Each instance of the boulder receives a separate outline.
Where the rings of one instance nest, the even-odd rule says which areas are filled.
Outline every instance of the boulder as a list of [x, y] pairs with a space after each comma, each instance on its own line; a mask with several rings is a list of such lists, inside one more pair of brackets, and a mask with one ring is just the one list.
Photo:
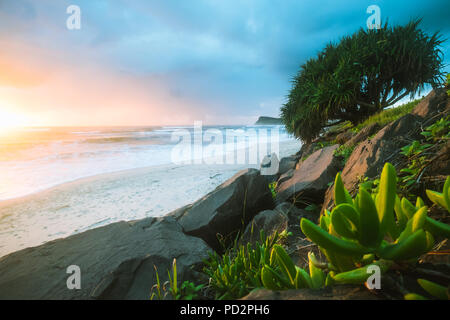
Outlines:
[[295, 156], [291, 156], [289, 157], [285, 157], [281, 159], [279, 165], [279, 169], [278, 173], [280, 176], [284, 174], [290, 170], [295, 168], [296, 165], [298, 161], [299, 157]]
[[[154, 268], [156, 264], [162, 282], [167, 281], [167, 270], [172, 264], [172, 259], [177, 258], [178, 276], [185, 279], [191, 279], [196, 273], [190, 268], [200, 265], [211, 250], [203, 240], [183, 234], [181, 225], [172, 217], [155, 218], [154, 217], [130, 222], [119, 222], [91, 230], [62, 239], [52, 241], [37, 247], [29, 248], [5, 256], [0, 259], [0, 299], [128, 299], [149, 299], [152, 285], [156, 282]], [[66, 282], [70, 275], [65, 272], [70, 265], [79, 266], [81, 275], [81, 289], [68, 289]]]
[[255, 242], [260, 240], [260, 233], [263, 229], [265, 236], [270, 236], [276, 232], [280, 233], [284, 230], [287, 229], [289, 220], [287, 214], [280, 212], [276, 210], [265, 210], [256, 215], [253, 219], [247, 226], [247, 227], [241, 238], [241, 243]]
[[295, 170], [295, 168], [288, 170], [287, 172], [280, 176], [280, 177], [277, 182], [277, 185], [279, 185], [285, 181], [291, 179], [293, 177]]
[[311, 155], [313, 153], [319, 149], [320, 149], [320, 144], [317, 142], [310, 142], [312, 143], [307, 143], [303, 144], [299, 152], [297, 152], [296, 156], [301, 159], [305, 159]]
[[257, 289], [253, 291], [248, 295], [240, 300], [377, 300], [381, 299], [362, 286], [348, 285], [339, 285], [337, 286], [333, 286], [317, 289], [302, 289], [294, 290], [294, 289], [282, 291], [273, 291], [266, 289]]
[[338, 160], [334, 156], [334, 151], [338, 148], [338, 144], [332, 146], [326, 147], [315, 152], [302, 162], [299, 168], [294, 171], [292, 178], [284, 181], [277, 186], [277, 202], [281, 203], [281, 202], [294, 200], [296, 203], [297, 198], [308, 199], [320, 204], [323, 199], [324, 193], [328, 187], [328, 184], [333, 181], [340, 165]]
[[367, 126], [360, 130], [358, 133], [345, 143], [346, 148], [347, 147], [351, 147], [355, 146], [361, 142], [368, 139], [369, 137], [373, 135], [381, 129], [381, 127], [378, 123], [374, 123], [372, 124]]
[[[249, 242], [254, 243], [260, 240], [260, 233], [262, 229], [267, 237], [272, 235], [276, 232], [280, 233], [286, 230], [290, 235], [282, 240], [284, 245], [287, 249], [291, 257], [296, 264], [303, 267], [308, 260], [307, 253], [312, 250], [317, 252], [312, 244], [307, 240], [300, 228], [300, 219], [305, 218], [315, 222], [317, 219], [313, 213], [296, 207], [293, 203], [283, 202], [277, 206], [274, 210], [269, 210], [259, 213], [249, 224], [239, 242], [245, 245]], [[320, 253], [316, 256], [320, 257]]]
[[356, 190], [361, 178], [366, 177], [373, 178], [380, 174], [383, 167], [386, 162], [390, 162], [396, 165], [396, 160], [402, 147], [410, 143], [412, 140], [420, 138], [420, 125], [422, 120], [418, 115], [408, 114], [387, 125], [376, 134], [374, 138], [359, 144], [348, 159], [342, 172], [342, 179], [346, 188], [351, 192]]
[[251, 219], [258, 213], [264, 210], [273, 209], [273, 199], [266, 180], [257, 169], [247, 169], [239, 172], [233, 177], [218, 187], [212, 192], [196, 202], [189, 208], [177, 215], [177, 219], [187, 234], [202, 238], [213, 248], [218, 251], [222, 249], [218, 240], [217, 236], [220, 235], [226, 239], [230, 240], [239, 230], [243, 230]]
[[270, 155], [266, 155], [263, 159], [260, 166], [260, 174], [266, 178], [267, 182], [272, 182], [277, 180], [279, 170], [280, 162], [275, 152]]
[[447, 106], [447, 101], [448, 97], [445, 88], [439, 88], [433, 90], [416, 106], [412, 112], [413, 115], [419, 116], [423, 118], [427, 118], [441, 112], [445, 110]]

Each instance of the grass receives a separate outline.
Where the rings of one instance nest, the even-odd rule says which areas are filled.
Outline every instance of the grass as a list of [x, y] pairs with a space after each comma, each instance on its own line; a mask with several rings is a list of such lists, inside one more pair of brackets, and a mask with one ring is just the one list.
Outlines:
[[356, 145], [349, 147], [345, 145], [341, 145], [334, 151], [334, 155], [338, 157], [342, 158], [342, 165], [344, 166], [348, 159], [351, 155], [356, 146]]
[[413, 101], [412, 101], [394, 108], [386, 109], [370, 117], [363, 122], [358, 125], [353, 129], [357, 132], [363, 128], [372, 124], [377, 123], [382, 126], [383, 126], [411, 112], [414, 108], [422, 99], [418, 99]]

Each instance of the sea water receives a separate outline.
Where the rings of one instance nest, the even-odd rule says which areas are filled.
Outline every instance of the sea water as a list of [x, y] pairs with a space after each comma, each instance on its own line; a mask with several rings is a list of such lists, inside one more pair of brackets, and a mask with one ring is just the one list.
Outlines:
[[[15, 198], [30, 194], [85, 177], [131, 169], [169, 164], [174, 161], [172, 152], [178, 141], [174, 141], [174, 134], [183, 130], [194, 133], [194, 126], [176, 127], [78, 127], [29, 128], [19, 129], [11, 133], [0, 135], [0, 200]], [[286, 132], [283, 126], [210, 126], [203, 127], [203, 131], [218, 130], [226, 134], [227, 130], [237, 130], [245, 133], [250, 130], [272, 132], [277, 132], [281, 157], [296, 149], [299, 144]], [[256, 163], [244, 163], [242, 167], [259, 167]], [[287, 142], [292, 150], [284, 150]], [[228, 142], [224, 139], [223, 144]]]

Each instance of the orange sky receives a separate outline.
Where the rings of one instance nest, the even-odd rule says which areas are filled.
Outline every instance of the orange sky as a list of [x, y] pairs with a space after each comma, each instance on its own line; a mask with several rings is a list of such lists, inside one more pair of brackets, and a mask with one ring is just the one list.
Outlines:
[[[146, 125], [169, 124], [188, 124], [194, 121], [196, 106], [193, 101], [183, 101], [184, 105], [193, 112], [188, 115], [175, 112], [179, 101], [175, 101], [167, 92], [161, 77], [157, 81], [150, 79], [141, 79], [116, 72], [90, 62], [77, 67], [65, 65], [57, 57], [52, 57], [52, 52], [35, 47], [31, 48], [25, 45], [13, 45], [0, 41], [0, 47], [7, 48], [0, 56], [0, 115], [8, 115], [17, 125], [46, 126], [56, 125], [60, 126], [93, 125]], [[164, 108], [171, 109], [170, 113], [165, 112]], [[6, 54], [10, 52], [15, 54]]]

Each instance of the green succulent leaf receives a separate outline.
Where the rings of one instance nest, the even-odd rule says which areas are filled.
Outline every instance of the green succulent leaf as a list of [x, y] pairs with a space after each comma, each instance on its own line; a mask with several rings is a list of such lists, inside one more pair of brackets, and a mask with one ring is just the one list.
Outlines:
[[391, 234], [395, 231], [393, 229], [395, 225], [394, 222], [394, 208], [395, 204], [397, 179], [395, 167], [389, 163], [386, 163], [381, 173], [379, 191], [377, 199], [377, 206], [380, 224], [380, 241], [384, 236], [386, 232], [390, 232]]
[[343, 237], [354, 239], [358, 239], [357, 227], [359, 224], [359, 219], [357, 211], [353, 207], [353, 206], [346, 203], [338, 205], [336, 208], [334, 208], [331, 214], [331, 222], [335, 231]]
[[397, 240], [400, 243], [406, 239], [411, 235], [417, 231], [423, 228], [424, 225], [427, 217], [427, 207], [423, 207], [418, 210], [408, 222], [403, 232], [402, 232]]
[[338, 237], [331, 235], [307, 219], [302, 218], [301, 223], [301, 229], [304, 234], [315, 243], [327, 250], [334, 251], [341, 254], [346, 255], [362, 255], [367, 253], [367, 249], [355, 242], [342, 239], [339, 239]]
[[289, 279], [292, 284], [294, 284], [294, 280], [296, 276], [297, 272], [294, 264], [289, 256], [283, 248], [279, 245], [274, 245], [274, 246], [272, 250], [275, 252], [277, 260], [278, 265], [279, 265], [283, 272]]
[[334, 186], [334, 201], [336, 205], [347, 203], [352, 204], [352, 199], [349, 193], [346, 189], [343, 183], [340, 173], [339, 172], [336, 176]]
[[312, 260], [315, 260], [315, 255], [311, 252], [310, 251], [308, 255], [309, 259], [309, 267], [310, 275], [312, 282], [312, 288], [315, 289], [323, 287], [325, 284], [326, 277], [322, 269], [316, 267]]
[[447, 292], [447, 288], [445, 287], [430, 281], [423, 279], [418, 279], [417, 281], [422, 288], [427, 292], [434, 297], [442, 300], [446, 300], [448, 299]]
[[379, 217], [375, 203], [372, 198], [370, 194], [365, 190], [361, 188], [359, 194], [358, 209], [359, 207], [359, 228], [358, 232], [359, 236], [359, 243], [364, 246], [371, 247], [377, 247], [382, 239], [380, 227], [380, 222]]
[[437, 205], [449, 210], [449, 207], [447, 207], [447, 204], [443, 194], [435, 191], [430, 190], [426, 190], [426, 193], [428, 197], [431, 201]]
[[379, 250], [379, 255], [382, 259], [398, 261], [403, 260], [407, 260], [417, 258], [426, 251], [427, 247], [427, 238], [425, 233], [422, 229], [417, 231], [411, 235], [401, 242], [394, 244], [387, 245], [383, 247]]
[[411, 219], [417, 210], [417, 209], [408, 199], [404, 198], [402, 198], [401, 202], [401, 206], [403, 213], [408, 217], [406, 218]]
[[425, 223], [424, 225], [424, 229], [436, 236], [442, 236], [440, 237], [450, 238], [450, 225], [447, 224], [436, 220], [429, 217], [426, 217]]
[[392, 262], [383, 260], [378, 261], [373, 263], [369, 265], [346, 272], [336, 274], [332, 277], [336, 282], [344, 284], [361, 284], [365, 282], [371, 274], [369, 271], [370, 266], [374, 265], [380, 267], [381, 273], [385, 273], [389, 268], [392, 264]]

